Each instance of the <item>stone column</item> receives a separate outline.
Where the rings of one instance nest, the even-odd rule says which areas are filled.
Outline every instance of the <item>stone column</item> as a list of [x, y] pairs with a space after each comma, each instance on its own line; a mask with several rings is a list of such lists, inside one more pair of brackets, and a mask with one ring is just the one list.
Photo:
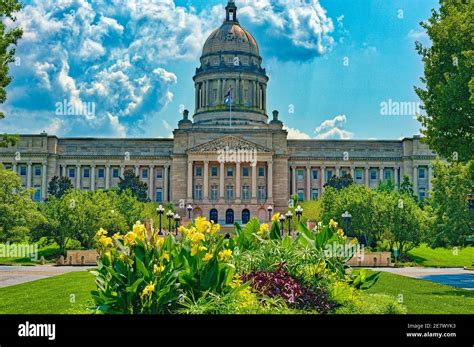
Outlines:
[[296, 193], [296, 166], [292, 165], [294, 166], [291, 166], [292, 176], [292, 184], [291, 195], [297, 194]]
[[123, 165], [120, 166], [121, 170], [121, 173], [120, 174], [122, 178], [124, 178], [125, 166]]
[[365, 166], [365, 174], [364, 172], [365, 184], [368, 188], [369, 186], [369, 167], [367, 166]]
[[221, 105], [223, 103], [222, 90], [222, 80], [220, 79], [218, 79], [217, 86], [217, 96], [218, 100], [217, 101], [217, 105]]
[[110, 165], [106, 165], [105, 176], [105, 185], [106, 189], [110, 189], [110, 167], [111, 169]]
[[267, 188], [268, 194], [267, 194], [269, 202], [273, 200], [273, 161], [268, 161], [268, 167], [267, 180], [268, 178]]
[[235, 101], [236, 105], [240, 103], [240, 80], [238, 79], [235, 80], [236, 85], [235, 96]]
[[379, 170], [380, 171], [379, 176], [379, 181], [380, 183], [383, 182], [384, 178], [384, 167], [380, 167]]
[[255, 166], [252, 166], [252, 176], [251, 180], [252, 184], [252, 197], [253, 203], [255, 203], [257, 199], [257, 165], [253, 165]]
[[27, 163], [27, 188], [31, 188], [32, 186], [32, 163]]
[[42, 194], [41, 196], [43, 201], [46, 199], [47, 195], [47, 184], [48, 168], [46, 163], [43, 163], [42, 170]]
[[222, 83], [221, 94], [222, 92], [221, 99], [221, 103], [225, 102], [224, 101], [224, 94], [225, 96], [227, 91], [226, 86], [226, 79], [224, 79], [223, 78]]
[[413, 168], [413, 187], [414, 193], [417, 197], [418, 195], [418, 165], [414, 165]]
[[239, 200], [240, 202], [241, 194], [241, 166], [240, 162], [237, 162], [236, 165], [236, 181], [235, 194], [236, 200]]
[[95, 165], [91, 165], [91, 191], [95, 191], [96, 171], [96, 167]]
[[139, 165], [135, 165], [135, 175], [139, 177], [140, 177], [140, 167]]
[[17, 169], [17, 164], [15, 163], [13, 163], [13, 172], [17, 173], [18, 172]]
[[395, 189], [398, 190], [398, 177], [399, 167], [394, 167], [394, 179]]
[[154, 192], [155, 190], [154, 185], [155, 181], [154, 170], [154, 165], [150, 165], [149, 168], [149, 199], [152, 201], [154, 201]]
[[353, 180], [355, 181], [355, 167], [351, 166], [350, 169], [350, 174]]
[[[169, 180], [169, 170], [170, 166], [169, 165], [165, 165], [164, 168], [164, 178], [163, 183], [164, 181], [163, 194], [164, 198], [163, 199], [164, 202], [168, 202], [169, 200], [168, 196]], [[191, 174], [192, 172], [191, 179], [193, 175], [193, 170], [191, 167]], [[192, 187], [192, 182], [191, 184], [191, 189]], [[191, 196], [192, 198], [192, 194], [191, 192]]]
[[81, 184], [81, 165], [76, 165], [76, 189], [82, 189]]
[[225, 196], [224, 194], [225, 190], [224, 186], [225, 182], [225, 166], [224, 162], [221, 162], [220, 165], [219, 188], [219, 196], [220, 200], [224, 200]]
[[198, 106], [198, 100], [199, 90], [198, 85], [199, 84], [195, 83], [195, 109], [198, 110], [199, 106], [198, 108], [199, 104]]
[[339, 177], [340, 175], [340, 167], [338, 166], [336, 166], [336, 177]]
[[320, 180], [321, 184], [320, 191], [321, 195], [324, 191], [324, 186], [326, 183], [326, 168], [327, 167], [323, 166], [321, 168], [321, 175]]
[[311, 166], [307, 166], [306, 169], [306, 197], [307, 201], [311, 200]]
[[430, 194], [433, 189], [432, 181], [433, 173], [433, 169], [431, 164], [429, 164], [428, 169], [428, 189]]
[[204, 189], [203, 196], [204, 200], [206, 203], [209, 199], [209, 161], [205, 160], [207, 161], [204, 161], [204, 180], [203, 191]]
[[187, 197], [188, 201], [192, 201], [193, 191], [193, 174], [194, 176], [193, 167], [193, 162], [192, 160], [188, 160], [187, 179]]

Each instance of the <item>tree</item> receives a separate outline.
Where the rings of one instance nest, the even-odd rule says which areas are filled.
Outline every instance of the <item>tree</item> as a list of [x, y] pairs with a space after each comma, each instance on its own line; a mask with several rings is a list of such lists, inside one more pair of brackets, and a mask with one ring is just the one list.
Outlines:
[[413, 185], [407, 175], [403, 175], [403, 180], [400, 186], [400, 193], [402, 193], [415, 198]]
[[[21, 10], [22, 6], [17, 0], [0, 1], [0, 16], [1, 20], [0, 25], [0, 104], [3, 104], [6, 100], [7, 96], [6, 91], [6, 87], [11, 83], [12, 79], [9, 75], [9, 64], [15, 60], [15, 47], [18, 41], [22, 36], [23, 32], [21, 28], [16, 28], [8, 29], [6, 23], [7, 19], [14, 22], [16, 20], [15, 13]], [[5, 135], [0, 138], [0, 147], [8, 147], [9, 145], [13, 145], [18, 141], [18, 137], [13, 135]], [[0, 110], [0, 120], [6, 116]]]
[[469, 208], [468, 195], [474, 191], [474, 160], [465, 164], [459, 163], [454, 163], [448, 164], [437, 160], [434, 165], [435, 176], [433, 180], [432, 205], [434, 212], [434, 222], [432, 227], [431, 244], [433, 247], [440, 246], [458, 246], [465, 245], [466, 237], [474, 233], [474, 221]]
[[334, 176], [323, 186], [326, 187], [331, 187], [340, 190], [348, 187], [354, 183], [353, 178], [349, 175], [344, 175], [341, 177]]
[[49, 196], [54, 196], [59, 199], [60, 198], [65, 194], [68, 190], [73, 189], [73, 185], [70, 179], [66, 177], [60, 177], [57, 176], [53, 177], [49, 184], [48, 188], [48, 192]]
[[379, 186], [377, 187], [377, 191], [382, 192], [391, 192], [395, 191], [395, 184], [393, 180], [389, 179], [388, 179], [379, 183]]
[[22, 189], [21, 181], [18, 175], [11, 171], [5, 169], [0, 163], [0, 242], [24, 242], [28, 240], [29, 234], [32, 229], [44, 220], [43, 216], [40, 212], [37, 204], [32, 201], [31, 196], [34, 191]]
[[129, 189], [133, 195], [141, 202], [145, 202], [149, 201], [147, 194], [148, 188], [147, 184], [144, 182], [142, 182], [138, 176], [136, 176], [133, 170], [126, 170], [124, 173], [124, 177], [119, 180], [118, 186], [121, 193]]
[[416, 87], [416, 92], [424, 104], [426, 115], [420, 115], [419, 120], [423, 126], [422, 133], [426, 136], [424, 140], [432, 149], [445, 158], [453, 158], [465, 161], [472, 159], [474, 155], [474, 33], [472, 26], [474, 19], [474, 2], [462, 0], [440, 0], [440, 10], [432, 10], [432, 17], [426, 22], [420, 24], [426, 30], [432, 42], [431, 47], [425, 47], [420, 43], [416, 42], [416, 49], [421, 56], [424, 64], [424, 77], [420, 79], [425, 85], [425, 89]]

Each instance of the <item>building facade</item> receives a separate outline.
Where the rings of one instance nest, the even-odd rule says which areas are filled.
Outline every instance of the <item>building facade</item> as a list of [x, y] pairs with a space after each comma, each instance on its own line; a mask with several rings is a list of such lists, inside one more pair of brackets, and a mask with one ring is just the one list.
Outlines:
[[435, 157], [434, 153], [416, 137], [397, 140], [290, 140], [277, 111], [269, 117], [266, 106], [268, 77], [262, 63], [257, 42], [239, 23], [234, 1], [228, 1], [224, 23], [210, 35], [204, 46], [200, 64], [193, 79], [195, 83], [195, 109], [191, 120], [189, 111], [185, 110], [172, 139], [59, 138], [45, 133], [38, 135], [21, 135], [18, 145], [0, 150], [0, 162], [20, 175], [24, 187], [35, 189], [34, 199], [40, 201], [46, 199], [48, 182], [55, 176], [65, 176], [70, 178], [75, 188], [91, 191], [116, 187], [125, 170], [133, 170], [148, 186], [150, 200], [165, 203], [173, 203], [180, 213], [185, 214], [187, 205], [193, 205], [194, 216], [202, 215], [222, 224], [244, 223], [254, 216], [262, 220], [268, 220], [267, 208], [272, 205], [274, 212], [286, 209], [290, 196], [295, 194], [302, 200], [318, 199], [324, 191], [324, 185], [331, 177], [350, 174], [357, 184], [375, 187], [382, 181], [392, 179], [398, 188], [405, 174], [409, 177], [416, 193], [422, 198], [431, 191], [432, 161]]

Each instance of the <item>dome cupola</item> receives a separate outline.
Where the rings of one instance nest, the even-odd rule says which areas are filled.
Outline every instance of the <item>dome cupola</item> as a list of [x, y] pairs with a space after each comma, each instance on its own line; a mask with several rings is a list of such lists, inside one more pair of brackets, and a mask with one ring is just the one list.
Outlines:
[[[268, 120], [266, 112], [266, 91], [268, 79], [266, 72], [261, 66], [262, 60], [257, 42], [253, 36], [240, 25], [237, 15], [237, 7], [234, 1], [230, 0], [225, 8], [226, 12], [225, 20], [221, 26], [210, 34], [204, 45], [200, 60], [201, 66], [197, 69], [194, 78], [196, 92], [195, 97], [195, 106], [194, 123], [204, 125], [230, 124], [235, 125], [245, 125], [266, 124]], [[230, 98], [226, 100], [227, 94], [231, 94]], [[233, 117], [229, 116], [232, 108]]]

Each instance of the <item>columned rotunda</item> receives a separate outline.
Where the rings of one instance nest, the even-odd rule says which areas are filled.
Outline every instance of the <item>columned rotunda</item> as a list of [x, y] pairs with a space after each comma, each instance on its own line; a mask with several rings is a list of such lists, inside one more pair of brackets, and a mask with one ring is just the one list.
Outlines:
[[[414, 186], [415, 192], [421, 197], [429, 194], [431, 186], [433, 152], [416, 137], [397, 140], [290, 140], [277, 111], [273, 111], [269, 118], [267, 107], [267, 86], [269, 82], [257, 42], [253, 36], [240, 25], [235, 1], [228, 1], [223, 25], [211, 33], [204, 45], [200, 63], [193, 78], [195, 86], [194, 115], [185, 110], [172, 139], [159, 139], [59, 138], [51, 134], [22, 135], [17, 146], [0, 150], [0, 162], [20, 175], [24, 187], [35, 188], [34, 198], [39, 201], [47, 198], [47, 183], [55, 176], [68, 176], [76, 188], [86, 190], [110, 189], [116, 187], [125, 170], [132, 169], [148, 186], [150, 200], [165, 203], [172, 203], [184, 217], [188, 204], [193, 206], [194, 216], [202, 215], [222, 224], [244, 223], [254, 216], [265, 222], [268, 218], [267, 208], [271, 205], [276, 212], [286, 208], [291, 195], [296, 194], [300, 200], [318, 199], [324, 191], [324, 185], [331, 177], [351, 174], [357, 184], [375, 187], [383, 180], [392, 179], [398, 188], [404, 175], [408, 175]], [[235, 154], [251, 154], [252, 161], [247, 156]]]

